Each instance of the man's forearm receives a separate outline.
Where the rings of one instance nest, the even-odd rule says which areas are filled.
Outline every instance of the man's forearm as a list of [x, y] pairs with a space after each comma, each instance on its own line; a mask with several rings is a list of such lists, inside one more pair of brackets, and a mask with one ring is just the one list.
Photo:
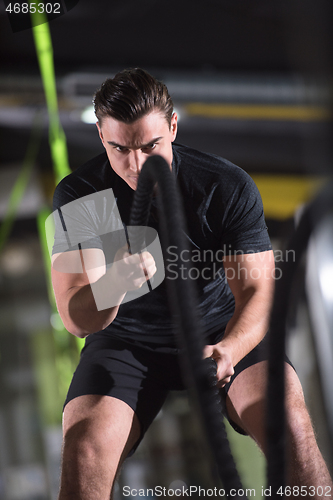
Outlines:
[[[67, 330], [74, 335], [82, 338], [92, 333], [105, 329], [115, 318], [118, 312], [119, 306], [125, 295], [124, 293], [112, 288], [109, 277], [107, 273], [95, 283], [90, 284], [80, 287], [74, 287], [68, 291], [67, 303], [68, 303], [67, 309], [63, 319]], [[97, 307], [99, 297], [105, 295], [106, 292], [108, 296], [108, 302], [113, 306], [103, 309]]]
[[271, 303], [270, 297], [259, 292], [249, 293], [249, 296], [238, 304], [236, 303], [235, 311], [226, 328], [224, 336], [220, 344], [223, 349], [227, 350], [233, 362], [233, 367], [250, 352], [264, 337], [267, 332], [269, 324], [269, 318]]

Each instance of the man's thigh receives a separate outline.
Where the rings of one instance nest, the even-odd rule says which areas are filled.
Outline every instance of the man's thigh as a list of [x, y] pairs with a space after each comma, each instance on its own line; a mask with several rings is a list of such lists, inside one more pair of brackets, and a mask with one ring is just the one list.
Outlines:
[[[268, 361], [264, 360], [250, 366], [238, 374], [229, 389], [226, 399], [226, 405], [228, 416], [232, 422], [245, 431], [245, 433], [253, 437], [264, 450], [265, 446], [265, 428], [266, 396], [268, 376]], [[293, 366], [285, 361], [285, 383], [286, 395], [285, 393], [287, 407], [291, 404], [301, 406], [305, 408], [305, 404], [301, 384]]]
[[131, 407], [124, 402], [118, 399], [112, 397], [99, 395], [84, 395], [71, 400], [65, 407], [63, 417], [63, 428], [65, 445], [76, 444], [81, 442], [83, 446], [89, 446], [90, 443], [98, 443], [101, 448], [105, 445], [105, 449], [112, 452], [113, 457], [119, 460], [125, 458], [140, 438], [141, 432], [140, 422]]
[[[83, 413], [89, 411], [91, 415], [95, 415], [98, 409], [104, 404], [107, 408], [107, 413], [114, 418], [122, 414], [121, 408], [130, 408], [140, 423], [141, 430], [140, 437], [132, 451], [134, 451], [152, 422], [160, 410], [170, 390], [183, 388], [178, 360], [178, 355], [161, 353], [151, 349], [145, 348], [112, 338], [95, 336], [83, 349], [80, 361], [72, 380], [65, 403], [65, 418], [69, 412], [68, 407], [80, 416], [81, 408], [80, 401], [84, 401]], [[90, 405], [89, 395], [95, 395], [94, 404]], [[109, 423], [103, 420], [104, 424]]]
[[265, 400], [267, 381], [267, 373], [268, 361], [262, 361], [243, 370], [235, 379], [229, 389], [226, 399], [226, 406], [229, 419], [248, 434], [254, 437], [253, 427], [258, 427], [257, 432], [261, 433], [260, 429], [264, 420]]

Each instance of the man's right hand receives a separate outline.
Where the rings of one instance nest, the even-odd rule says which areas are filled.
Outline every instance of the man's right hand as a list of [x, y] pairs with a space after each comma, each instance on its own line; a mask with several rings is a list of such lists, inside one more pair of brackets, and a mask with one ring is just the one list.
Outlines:
[[130, 254], [127, 247], [123, 247], [116, 253], [113, 265], [112, 266], [109, 271], [111, 281], [118, 290], [123, 293], [136, 290], [142, 287], [142, 285], [156, 273], [156, 266], [154, 258], [149, 252], [145, 251], [140, 254]]

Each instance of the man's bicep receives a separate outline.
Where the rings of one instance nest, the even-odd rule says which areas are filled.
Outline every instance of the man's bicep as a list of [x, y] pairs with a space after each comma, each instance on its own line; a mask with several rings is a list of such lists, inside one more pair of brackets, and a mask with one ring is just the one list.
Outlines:
[[244, 254], [229, 255], [223, 259], [224, 270], [227, 280], [235, 299], [242, 296], [250, 291], [261, 291], [265, 293], [272, 293], [274, 286], [274, 273], [275, 267], [273, 251], [269, 250], [263, 252]]

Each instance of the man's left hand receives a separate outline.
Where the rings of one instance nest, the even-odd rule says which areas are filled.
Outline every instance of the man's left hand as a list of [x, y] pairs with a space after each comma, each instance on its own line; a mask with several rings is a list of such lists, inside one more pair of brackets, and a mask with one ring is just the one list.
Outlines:
[[231, 378], [234, 373], [233, 363], [232, 362], [231, 357], [227, 351], [223, 349], [223, 347], [218, 344], [216, 345], [207, 345], [204, 349], [203, 358], [212, 358], [216, 361], [217, 365], [217, 375], [216, 373], [217, 381], [217, 387], [221, 388], [230, 382]]

